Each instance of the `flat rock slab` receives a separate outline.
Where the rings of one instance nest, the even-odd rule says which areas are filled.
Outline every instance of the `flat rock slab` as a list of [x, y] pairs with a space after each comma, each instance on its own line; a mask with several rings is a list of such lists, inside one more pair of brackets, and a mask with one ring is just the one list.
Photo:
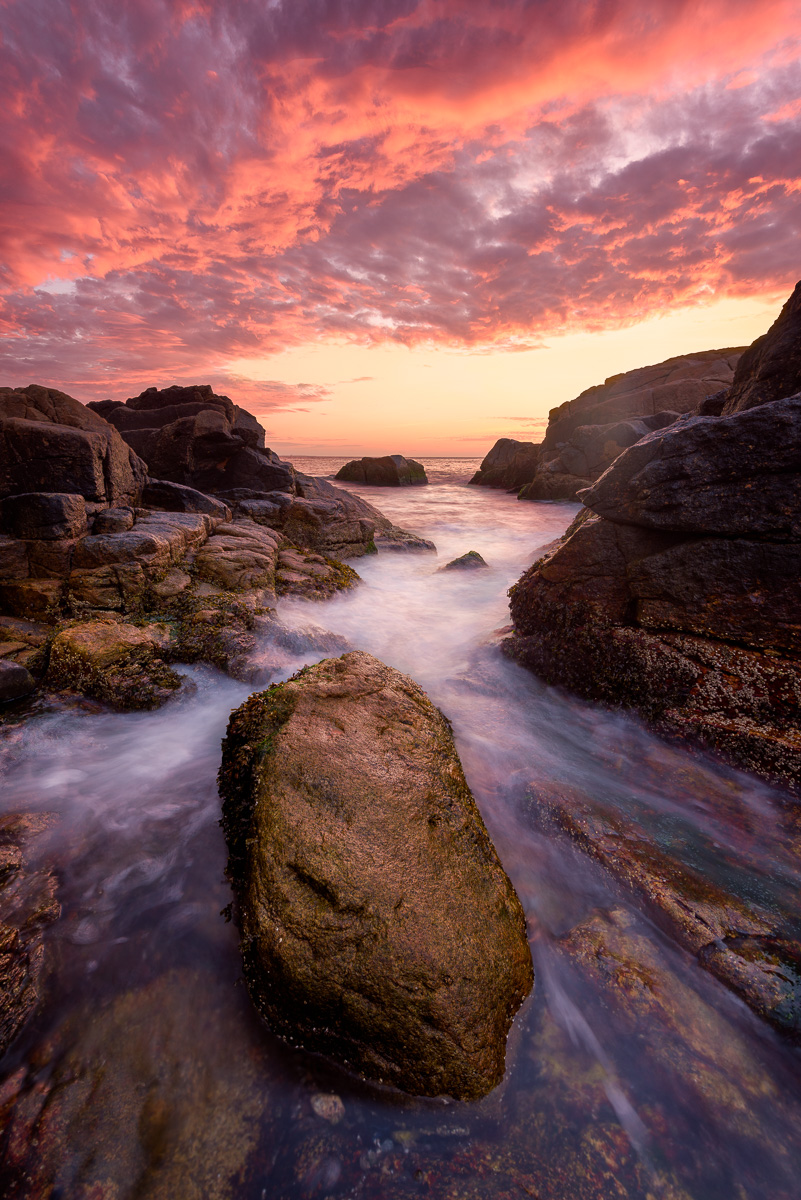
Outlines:
[[302, 669], [292, 680], [253, 696], [233, 714], [224, 744], [220, 783], [246, 975], [254, 1002], [276, 1032], [313, 1050], [323, 1052], [368, 1077], [416, 1094], [476, 1098], [489, 1092], [503, 1077], [506, 1038], [513, 1016], [532, 986], [533, 972], [522, 907], [502, 867], [465, 781], [448, 723], [413, 680], [365, 653], [355, 652]]

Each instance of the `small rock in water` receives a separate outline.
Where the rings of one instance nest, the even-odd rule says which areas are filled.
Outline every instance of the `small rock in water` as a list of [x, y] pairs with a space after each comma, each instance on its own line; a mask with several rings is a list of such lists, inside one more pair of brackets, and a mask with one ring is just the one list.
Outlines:
[[475, 551], [469, 551], [457, 558], [446, 564], [441, 570], [461, 570], [488, 569], [489, 566], [480, 554]]
[[316, 1115], [332, 1124], [338, 1124], [345, 1113], [344, 1105], [339, 1095], [318, 1093], [311, 1097], [311, 1106]]
[[15, 662], [0, 660], [0, 701], [10, 701], [23, 697], [33, 691], [36, 685], [33, 677], [25, 667]]
[[302, 669], [293, 679], [252, 696], [232, 716], [223, 749], [220, 785], [246, 975], [252, 998], [275, 1031], [372, 1078], [415, 1094], [478, 1098], [499, 1084], [504, 1072], [506, 1037], [513, 1017], [532, 985], [533, 973], [522, 907], [501, 865], [464, 778], [449, 724], [413, 680], [360, 651]]

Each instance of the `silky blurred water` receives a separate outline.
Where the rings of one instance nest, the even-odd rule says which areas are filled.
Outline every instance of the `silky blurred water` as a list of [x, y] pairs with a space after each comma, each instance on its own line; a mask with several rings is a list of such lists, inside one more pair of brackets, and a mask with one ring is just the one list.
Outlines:
[[[0, 753], [3, 810], [42, 809], [61, 815], [50, 841], [62, 879], [63, 917], [50, 935], [57, 965], [45, 1013], [13, 1046], [4, 1067], [23, 1079], [23, 1097], [55, 1077], [64, 1091], [74, 1055], [85, 1055], [86, 1013], [96, 1013], [110, 1062], [121, 1053], [120, 1014], [139, 1004], [168, 1063], [170, 1051], [162, 1026], [183, 1008], [213, 1004], [215, 1034], [193, 1050], [212, 1095], [215, 1082], [248, 1097], [249, 1137], [235, 1173], [225, 1157], [223, 1195], [246, 1197], [538, 1196], [543, 1200], [619, 1197], [766, 1200], [797, 1197], [801, 1150], [799, 1054], [668, 938], [604, 870], [543, 818], [543, 798], [576, 792], [651, 841], [671, 861], [688, 864], [739, 895], [785, 911], [797, 901], [800, 871], [783, 796], [745, 776], [655, 738], [635, 720], [576, 701], [545, 686], [502, 656], [498, 645], [509, 618], [507, 589], [573, 518], [577, 505], [524, 503], [497, 491], [466, 486], [479, 460], [425, 459], [429, 486], [393, 489], [352, 487], [400, 525], [435, 541], [437, 554], [384, 553], [355, 561], [362, 585], [323, 604], [295, 599], [278, 603], [282, 631], [262, 636], [253, 665], [275, 682], [325, 655], [313, 649], [324, 630], [412, 675], [451, 720], [469, 783], [527, 913], [538, 981], [510, 1036], [507, 1077], [500, 1089], [479, 1104], [416, 1101], [367, 1087], [317, 1059], [279, 1045], [252, 1014], [241, 984], [235, 930], [220, 914], [229, 899], [215, 779], [228, 714], [250, 690], [208, 668], [187, 668], [196, 689], [154, 714], [111, 714], [94, 705], [6, 721]], [[75, 1118], [67, 1142], [87, 1180], [110, 1149]], [[443, 564], [471, 549], [485, 557], [487, 570], [443, 573]], [[345, 459], [295, 459], [298, 469], [330, 477]], [[153, 981], [178, 978], [192, 977], [191, 994], [168, 987], [152, 1012]], [[161, 1195], [158, 1171], [115, 1195]], [[332, 1124], [318, 1098], [337, 1094], [345, 1111]], [[245, 1044], [240, 1073], [223, 1047]], [[213, 1161], [216, 1143], [194, 1143], [195, 1153]]]

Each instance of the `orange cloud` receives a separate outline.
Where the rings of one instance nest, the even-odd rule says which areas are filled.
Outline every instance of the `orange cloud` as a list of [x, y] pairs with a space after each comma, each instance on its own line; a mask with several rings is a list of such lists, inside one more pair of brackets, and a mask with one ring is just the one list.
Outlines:
[[6, 37], [0, 50], [6, 119], [2, 133], [6, 179], [0, 225], [1, 325], [7, 371], [81, 382], [94, 393], [134, 378], [223, 371], [228, 360], [319, 337], [529, 348], [556, 330], [620, 325], [712, 290], [738, 294], [792, 283], [790, 246], [797, 237], [797, 125], [799, 5], [788, 0], [617, 0], [601, 6], [584, 0], [356, 0], [312, 3], [139, 0], [33, 3], [6, 4]]

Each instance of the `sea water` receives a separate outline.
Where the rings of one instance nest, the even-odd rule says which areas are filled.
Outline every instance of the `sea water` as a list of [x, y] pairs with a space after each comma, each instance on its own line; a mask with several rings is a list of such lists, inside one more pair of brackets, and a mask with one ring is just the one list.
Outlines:
[[[588, 804], [626, 838], [649, 839], [661, 864], [686, 865], [745, 899], [791, 906], [800, 883], [792, 810], [783, 794], [697, 753], [661, 742], [632, 717], [602, 710], [548, 687], [502, 655], [510, 585], [567, 526], [578, 506], [521, 502], [502, 492], [467, 485], [478, 461], [424, 458], [429, 486], [393, 489], [350, 486], [398, 524], [436, 542], [437, 554], [387, 552], [353, 561], [362, 583], [324, 603], [288, 598], [278, 602], [282, 636], [264, 633], [253, 655], [254, 678], [276, 682], [317, 658], [320, 628], [411, 675], [450, 719], [467, 778], [504, 864], [526, 909], [537, 981], [512, 1030], [504, 1084], [480, 1103], [416, 1100], [366, 1085], [322, 1060], [279, 1042], [255, 1016], [242, 983], [236, 929], [225, 918], [229, 899], [216, 779], [227, 718], [251, 689], [207, 667], [184, 668], [194, 687], [156, 713], [114, 714], [91, 702], [6, 720], [0, 731], [2, 809], [57, 813], [46, 854], [59, 870], [62, 917], [48, 932], [49, 977], [45, 1007], [7, 1054], [5, 1195], [309, 1197], [536, 1197], [547, 1200], [666, 1197], [670, 1200], [789, 1200], [798, 1196], [801, 1161], [801, 1073], [798, 1052], [701, 967], [594, 858], [566, 836], [552, 809]], [[487, 570], [441, 571], [442, 565], [472, 549], [484, 556]], [[345, 459], [296, 459], [298, 469], [330, 477]]]

